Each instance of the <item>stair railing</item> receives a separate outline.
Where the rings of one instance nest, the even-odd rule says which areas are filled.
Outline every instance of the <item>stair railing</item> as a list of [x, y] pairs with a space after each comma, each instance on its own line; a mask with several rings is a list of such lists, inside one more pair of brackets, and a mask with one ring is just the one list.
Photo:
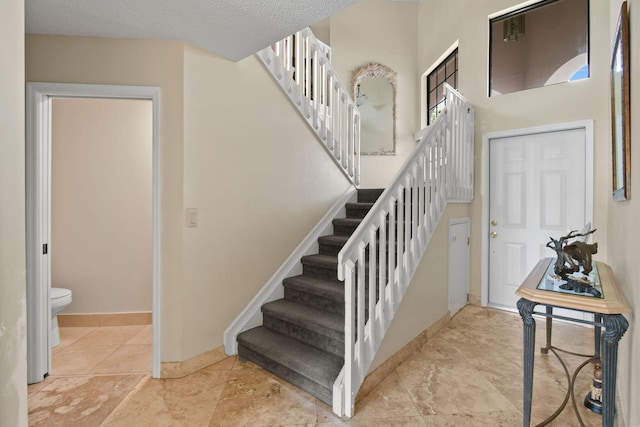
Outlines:
[[341, 169], [354, 185], [358, 186], [360, 177], [360, 113], [348, 90], [340, 81], [330, 62], [330, 48], [316, 38], [308, 27], [256, 53], [258, 57], [284, 91]]
[[448, 201], [470, 202], [473, 198], [474, 109], [453, 89], [445, 84], [446, 107], [434, 123], [415, 135], [421, 141], [338, 255], [338, 278], [345, 281], [345, 364], [333, 386], [333, 411], [340, 416], [352, 417], [357, 392], [362, 384], [385, 334], [422, 257]]

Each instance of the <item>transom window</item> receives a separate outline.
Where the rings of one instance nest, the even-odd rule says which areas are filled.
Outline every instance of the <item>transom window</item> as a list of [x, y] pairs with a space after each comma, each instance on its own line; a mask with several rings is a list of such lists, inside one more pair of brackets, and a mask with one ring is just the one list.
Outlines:
[[490, 18], [490, 96], [503, 94], [582, 79], [589, 77], [589, 0], [544, 0], [511, 12]]
[[456, 89], [458, 88], [458, 50], [457, 48], [429, 73], [427, 77], [427, 124], [433, 123], [442, 109], [443, 109], [445, 104], [444, 91], [444, 82]]

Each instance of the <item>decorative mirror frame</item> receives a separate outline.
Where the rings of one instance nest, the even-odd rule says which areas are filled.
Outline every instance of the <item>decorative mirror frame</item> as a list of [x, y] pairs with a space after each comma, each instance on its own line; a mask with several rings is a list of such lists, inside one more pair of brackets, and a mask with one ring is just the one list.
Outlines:
[[369, 152], [361, 151], [361, 155], [396, 155], [396, 104], [397, 82], [397, 73], [389, 67], [379, 63], [370, 63], [360, 67], [353, 72], [352, 77], [352, 96], [355, 102], [356, 98], [357, 87], [361, 80], [366, 77], [384, 77], [392, 87], [393, 98], [392, 113], [392, 132], [393, 136], [392, 147], [391, 151], [381, 151]]
[[627, 0], [622, 3], [619, 19], [612, 50], [611, 71], [611, 112], [613, 196], [614, 200], [630, 200], [631, 157], [630, 138], [630, 84], [629, 61], [629, 27], [627, 7]]

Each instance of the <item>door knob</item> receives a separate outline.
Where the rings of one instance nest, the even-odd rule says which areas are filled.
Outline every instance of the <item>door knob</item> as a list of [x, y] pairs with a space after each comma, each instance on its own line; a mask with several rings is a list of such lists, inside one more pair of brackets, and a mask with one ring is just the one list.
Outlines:
[[493, 231], [495, 232], [491, 232], [490, 235], [491, 238], [496, 238], [497, 236], [497, 232]]
[[497, 226], [497, 222], [496, 220], [492, 220], [491, 223], [492, 226]]

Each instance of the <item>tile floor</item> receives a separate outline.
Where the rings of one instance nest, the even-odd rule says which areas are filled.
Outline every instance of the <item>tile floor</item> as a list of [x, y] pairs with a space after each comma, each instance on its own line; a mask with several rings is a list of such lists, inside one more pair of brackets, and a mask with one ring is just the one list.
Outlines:
[[127, 373], [141, 373], [145, 374], [151, 372], [151, 359], [152, 329], [151, 325], [136, 325], [132, 326], [74, 327], [60, 327], [61, 343], [52, 350], [52, 376], [106, 374]]
[[[327, 405], [250, 363], [241, 363], [233, 356], [182, 379], [150, 379], [150, 331], [139, 327], [109, 328], [65, 328], [61, 346], [55, 350], [52, 375], [41, 383], [29, 386], [29, 421], [32, 426], [365, 426], [522, 426], [522, 322], [517, 314], [468, 305], [454, 317], [448, 325], [357, 403], [355, 416], [350, 420], [343, 420], [335, 416]], [[535, 363], [533, 422], [538, 424], [553, 413], [565, 396], [566, 380], [562, 367], [553, 354], [543, 355], [538, 352]], [[592, 350], [592, 329], [557, 322], [554, 326], [554, 344], [573, 351], [589, 354]], [[583, 408], [582, 401], [589, 389], [592, 371], [587, 365], [576, 378], [576, 402], [586, 427], [601, 425], [601, 417]], [[550, 426], [579, 426], [569, 400], [568, 406]], [[584, 359], [562, 355], [571, 373]], [[537, 347], [544, 342], [543, 321], [538, 320]]]

